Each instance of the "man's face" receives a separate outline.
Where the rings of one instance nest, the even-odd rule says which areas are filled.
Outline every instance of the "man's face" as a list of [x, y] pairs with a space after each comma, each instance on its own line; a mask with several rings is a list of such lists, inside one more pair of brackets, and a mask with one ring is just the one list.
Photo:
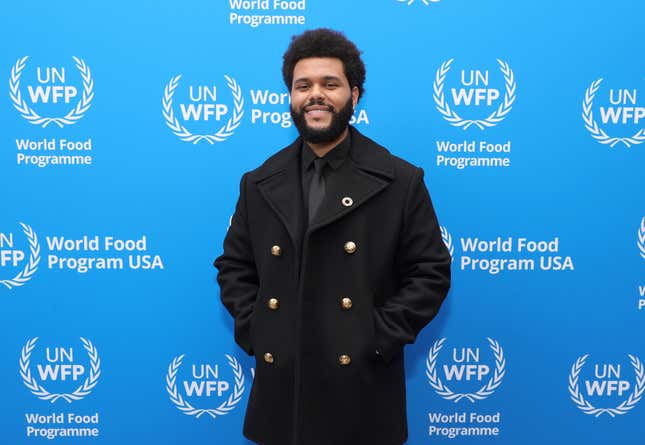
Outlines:
[[347, 127], [358, 99], [358, 87], [350, 88], [349, 83], [345, 75], [342, 60], [335, 58], [305, 58], [297, 62], [294, 68], [291, 92], [291, 115], [298, 130], [305, 140], [312, 143], [326, 143], [336, 141]]

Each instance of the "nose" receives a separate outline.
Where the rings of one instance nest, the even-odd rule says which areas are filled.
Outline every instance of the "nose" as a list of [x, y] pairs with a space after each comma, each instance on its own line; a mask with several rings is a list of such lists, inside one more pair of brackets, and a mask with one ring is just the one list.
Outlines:
[[313, 84], [310, 90], [310, 100], [315, 101], [319, 101], [324, 99], [325, 98], [322, 87], [316, 83], [314, 84]]

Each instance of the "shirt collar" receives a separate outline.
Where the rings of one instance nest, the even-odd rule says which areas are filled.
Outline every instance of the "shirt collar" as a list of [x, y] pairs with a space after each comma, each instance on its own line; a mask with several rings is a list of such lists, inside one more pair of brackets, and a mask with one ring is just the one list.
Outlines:
[[[326, 160], [329, 165], [335, 170], [339, 168], [345, 160], [348, 157], [351, 145], [351, 139], [350, 132], [348, 132], [346, 137], [342, 141], [323, 156], [322, 158]], [[302, 150], [303, 167], [304, 171], [308, 170], [313, 162], [317, 157], [314, 152], [303, 139]]]

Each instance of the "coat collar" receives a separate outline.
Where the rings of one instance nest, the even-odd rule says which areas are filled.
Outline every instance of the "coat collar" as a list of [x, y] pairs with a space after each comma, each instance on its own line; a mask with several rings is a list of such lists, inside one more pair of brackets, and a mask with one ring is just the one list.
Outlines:
[[[369, 172], [375, 173], [390, 179], [394, 179], [394, 171], [391, 156], [388, 150], [378, 144], [358, 131], [354, 127], [350, 126], [351, 138], [352, 144], [350, 152], [350, 156], [354, 164], [359, 168]], [[271, 176], [285, 170], [294, 163], [298, 161], [298, 151], [302, 143], [302, 138], [298, 137], [293, 143], [281, 150], [265, 161], [265, 163], [256, 170], [254, 176], [254, 182], [259, 183]]]
[[[387, 150], [363, 135], [354, 128], [350, 126], [351, 136], [350, 162], [345, 162], [335, 173], [334, 181], [330, 181], [322, 204], [313, 222], [309, 225], [308, 232], [316, 230], [350, 213], [388, 186], [394, 178], [394, 169], [391, 155]], [[300, 195], [299, 150], [303, 140], [299, 137], [293, 143], [270, 158], [256, 170], [253, 176], [263, 196], [282, 221], [295, 244], [299, 228], [300, 201], [293, 198]]]

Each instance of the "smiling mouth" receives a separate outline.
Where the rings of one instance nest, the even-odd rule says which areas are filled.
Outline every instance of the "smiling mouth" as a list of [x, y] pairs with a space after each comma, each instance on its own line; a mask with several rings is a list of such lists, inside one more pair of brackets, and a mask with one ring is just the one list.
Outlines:
[[313, 119], [316, 121], [320, 119], [324, 119], [329, 117], [332, 113], [330, 107], [315, 106], [305, 109], [305, 114], [308, 118]]
[[323, 103], [325, 102], [319, 102], [317, 103], [313, 102], [315, 103], [310, 103], [304, 107], [305, 112], [317, 111], [321, 111], [332, 112], [334, 108], [330, 105]]

